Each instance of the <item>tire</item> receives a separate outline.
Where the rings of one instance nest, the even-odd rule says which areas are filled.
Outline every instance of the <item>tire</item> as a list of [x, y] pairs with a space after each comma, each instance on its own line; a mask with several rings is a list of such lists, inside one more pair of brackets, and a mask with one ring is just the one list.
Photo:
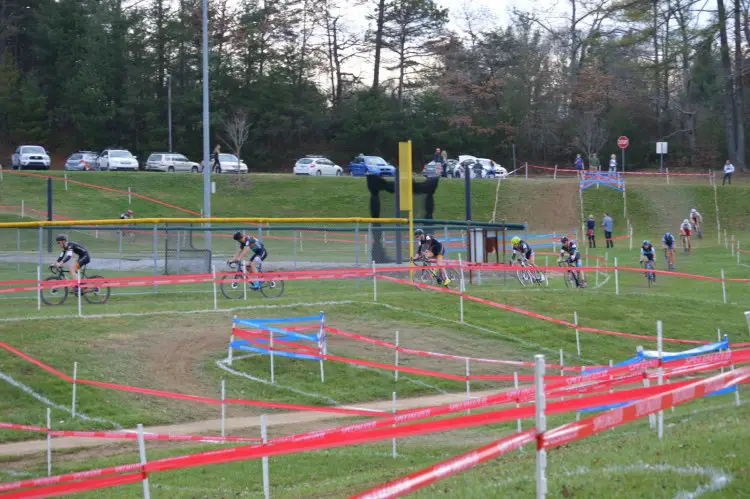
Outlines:
[[546, 288], [544, 287], [549, 287], [549, 281], [546, 275], [543, 271], [538, 270], [536, 267], [532, 266], [531, 273], [532, 271], [532, 278], [536, 284], [537, 284], [541, 287]]
[[317, 176], [322, 176], [322, 170], [317, 170], [315, 174]]
[[198, 173], [198, 168], [194, 166], [193, 166], [191, 170], [191, 173]]
[[454, 269], [452, 268], [447, 268], [445, 269], [448, 279], [454, 283], [458, 283], [460, 279], [458, 272]]
[[239, 273], [232, 276], [223, 276], [220, 282], [220, 288], [223, 295], [228, 299], [242, 299], [246, 295], [242, 285], [247, 285], [243, 274]]
[[[58, 288], [45, 288], [40, 291], [41, 298], [44, 303], [51, 306], [62, 305], [66, 300], [69, 291], [67, 287], [62, 287]], [[57, 277], [52, 276], [45, 279], [45, 282], [51, 281], [62, 280]]]
[[[421, 284], [430, 285], [434, 285], [434, 278], [430, 270], [424, 269], [416, 271], [415, 280], [419, 281]], [[416, 289], [423, 290], [427, 289], [420, 286]]]
[[167, 170], [170, 173], [174, 173], [175, 171], [174, 167], [170, 166], [169, 166]]
[[518, 269], [516, 273], [517, 277], [518, 280], [521, 285], [521, 286], [525, 287], [528, 281], [529, 281], [527, 273], [527, 272], [523, 267], [519, 269]]
[[342, 172], [341, 170], [337, 170], [336, 172], [336, 176], [342, 176]]
[[[109, 286], [102, 284], [92, 286], [81, 286], [84, 290], [83, 297], [88, 303], [95, 304], [103, 304], [107, 303], [110, 296], [111, 290]], [[87, 279], [102, 279], [103, 276], [96, 275], [87, 277]]]
[[272, 281], [262, 281], [260, 290], [263, 295], [268, 298], [276, 298], [280, 297], [283, 293], [284, 289], [284, 281], [270, 280]]

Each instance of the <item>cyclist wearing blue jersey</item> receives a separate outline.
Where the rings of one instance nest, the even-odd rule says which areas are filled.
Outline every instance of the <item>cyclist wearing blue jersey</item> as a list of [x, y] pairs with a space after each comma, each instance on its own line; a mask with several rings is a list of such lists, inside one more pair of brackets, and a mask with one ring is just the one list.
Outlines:
[[[562, 262], [566, 254], [568, 255], [565, 261], [571, 265], [580, 269], [583, 265], [581, 254], [574, 240], [570, 240], [568, 237], [564, 236], [560, 240], [561, 244], [560, 257], [559, 262]], [[585, 276], [582, 270], [577, 271], [578, 282], [580, 287], [586, 287]]]
[[674, 260], [675, 237], [669, 232], [668, 232], [663, 236], [662, 241], [665, 252], [665, 257], [668, 264], [668, 270], [672, 271], [675, 269]]
[[[251, 236], [243, 235], [240, 231], [233, 234], [233, 239], [239, 243], [239, 248], [233, 259], [227, 262], [231, 264], [235, 262], [239, 264], [239, 269], [246, 274], [246, 268], [244, 262], [245, 258], [252, 252], [249, 260], [251, 273], [258, 273], [262, 262], [267, 258], [268, 253], [261, 241]], [[260, 287], [260, 282], [253, 282], [252, 287], [256, 289]]]

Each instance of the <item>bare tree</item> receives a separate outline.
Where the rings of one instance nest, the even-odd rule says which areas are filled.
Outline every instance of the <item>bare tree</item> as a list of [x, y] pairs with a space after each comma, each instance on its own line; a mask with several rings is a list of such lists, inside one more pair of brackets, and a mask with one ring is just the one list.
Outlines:
[[584, 153], [587, 157], [591, 157], [592, 154], [600, 152], [605, 145], [607, 140], [607, 132], [604, 120], [592, 111], [587, 111], [580, 114], [579, 118], [575, 121], [576, 131], [576, 135], [573, 141], [573, 145]]
[[224, 136], [222, 140], [239, 159], [242, 148], [249, 138], [250, 124], [247, 114], [243, 111], [237, 111], [230, 117], [223, 121], [223, 126]]

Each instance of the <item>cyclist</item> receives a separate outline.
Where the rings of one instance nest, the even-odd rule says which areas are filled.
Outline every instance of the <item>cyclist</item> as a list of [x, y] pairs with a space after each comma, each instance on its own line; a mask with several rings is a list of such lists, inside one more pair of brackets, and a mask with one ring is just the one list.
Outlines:
[[131, 209], [129, 209], [124, 212], [120, 214], [120, 219], [132, 219], [133, 217], [133, 210]]
[[691, 243], [692, 227], [688, 219], [684, 219], [680, 227], [680, 237], [687, 241], [687, 247], [688, 251], [691, 251]]
[[[436, 258], [438, 265], [444, 265], [444, 248], [441, 242], [437, 240], [434, 236], [426, 234], [423, 229], [415, 229], [414, 235], [419, 244], [415, 258], [422, 258], [427, 259]], [[440, 280], [442, 285], [447, 287], [452, 282], [448, 278], [445, 269], [441, 268], [439, 271]]]
[[[66, 263], [70, 262], [68, 266], [72, 276], [76, 281], [79, 277], [79, 269], [86, 265], [90, 262], [90, 256], [85, 247], [80, 244], [68, 240], [66, 235], [61, 234], [56, 236], [56, 241], [62, 250], [61, 254], [53, 264], [56, 268], [60, 268]], [[73, 253], [78, 257], [77, 261], [72, 261]], [[74, 286], [74, 292], [77, 296], [78, 290], [78, 286]]]
[[[582, 260], [581, 255], [574, 240], [570, 240], [568, 237], [564, 236], [560, 239], [561, 244], [560, 257], [559, 262], [562, 262], [567, 252], [568, 257], [564, 260], [572, 266], [578, 268], [582, 267]], [[577, 273], [578, 281], [578, 286], [583, 288], [586, 287], [584, 271], [578, 269]]]
[[[233, 239], [239, 243], [239, 249], [232, 259], [226, 263], [238, 263], [239, 270], [246, 274], [246, 268], [244, 261], [250, 252], [253, 253], [249, 260], [251, 273], [258, 273], [262, 263], [267, 258], [268, 253], [261, 241], [251, 236], [244, 235], [240, 232], [233, 233]], [[251, 287], [254, 289], [260, 289], [260, 282], [252, 282]]]
[[[647, 261], [652, 263], [652, 269], [656, 268], [655, 267], [655, 249], [651, 243], [647, 240], [644, 240], [641, 247], [641, 251], [640, 264], [643, 265]], [[655, 280], [655, 273], [653, 277], [654, 282]]]
[[516, 236], [511, 239], [512, 249], [512, 261], [515, 261], [517, 252], [522, 255], [521, 261], [523, 262], [524, 259], [533, 265], [535, 257], [533, 250], [529, 245], [518, 236]]
[[668, 232], [663, 235], [662, 241], [665, 252], [665, 256], [668, 264], [668, 268], [671, 272], [675, 269], [674, 260], [675, 239], [671, 232]]
[[700, 226], [702, 223], [702, 215], [695, 209], [697, 208], [692, 208], [690, 212], [690, 218], [692, 222], [693, 227], [696, 232], [700, 232]]

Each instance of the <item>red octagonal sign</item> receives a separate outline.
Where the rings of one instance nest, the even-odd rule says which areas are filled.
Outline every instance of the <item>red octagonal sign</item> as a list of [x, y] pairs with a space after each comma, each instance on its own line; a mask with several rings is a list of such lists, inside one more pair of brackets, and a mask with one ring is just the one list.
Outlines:
[[617, 141], [619, 148], [624, 149], [628, 148], [629, 144], [629, 138], [626, 136], [620, 136]]

